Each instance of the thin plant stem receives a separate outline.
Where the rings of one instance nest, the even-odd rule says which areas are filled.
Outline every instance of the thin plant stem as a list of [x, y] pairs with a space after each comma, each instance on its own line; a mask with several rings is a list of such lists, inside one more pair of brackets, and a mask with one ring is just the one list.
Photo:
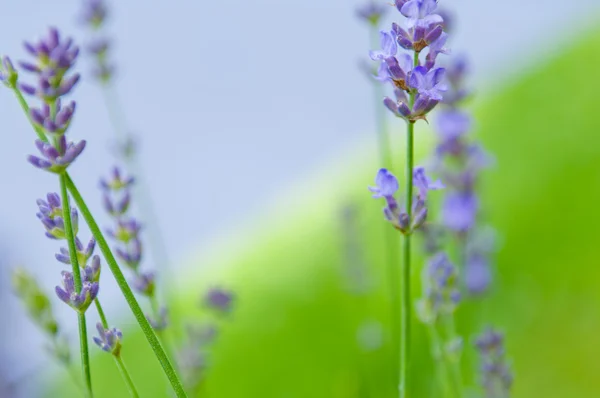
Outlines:
[[[59, 176], [61, 191], [61, 198], [63, 209], [63, 217], [73, 273], [74, 283], [76, 292], [80, 293], [82, 289], [82, 281], [77, 256], [77, 251], [75, 243], [75, 238], [73, 230], [69, 200], [67, 189], [66, 174], [64, 173]], [[89, 360], [89, 352], [87, 334], [87, 327], [85, 313], [78, 313], [78, 317], [80, 344], [81, 363], [86, 389], [87, 396], [92, 397], [93, 395], [92, 389], [91, 372]]]
[[95, 301], [96, 308], [100, 319], [102, 324], [105, 329], [108, 329], [109, 327], [105, 314], [98, 298], [96, 298]]
[[[401, 299], [402, 313], [400, 373], [400, 397], [405, 398], [408, 390], [410, 359], [411, 319], [411, 311], [412, 307], [411, 296], [411, 231], [403, 235], [402, 256], [402, 301]], [[408, 218], [412, 223], [413, 176], [412, 176], [414, 165], [414, 121], [407, 122], [406, 146], [406, 182], [406, 211]], [[409, 99], [411, 110], [415, 101], [415, 94], [411, 91]], [[414, 67], [418, 66], [419, 59], [417, 51], [414, 54]]]
[[[400, 335], [400, 321], [402, 317], [400, 305], [400, 270], [398, 266], [398, 256], [396, 238], [396, 231], [392, 230], [387, 224], [383, 224], [383, 230], [387, 256], [384, 259], [387, 265], [387, 275], [390, 305], [390, 323], [393, 358], [395, 362], [392, 368], [393, 377], [397, 378], [399, 366], [397, 355], [401, 356], [400, 345], [399, 341]], [[382, 84], [373, 84], [376, 126], [378, 139], [378, 147], [380, 166], [389, 169], [393, 169], [392, 151], [387, 127], [385, 110], [382, 104], [382, 99], [384, 95]], [[370, 31], [371, 41], [374, 49], [377, 45], [378, 37], [378, 30], [376, 26], [371, 26]], [[395, 385], [399, 382], [396, 378]]]
[[119, 354], [119, 356], [115, 356], [115, 361], [118, 368], [123, 378], [126, 382], [128, 389], [130, 393], [131, 397], [138, 398], [139, 394], [127, 369], [122, 359]]
[[97, 242], [114, 277], [133, 314], [138, 322], [156, 357], [160, 363], [175, 392], [178, 397], [187, 397], [181, 382], [163, 347], [157, 337], [152, 327], [145, 316], [122, 272], [110, 248], [99, 227], [76, 186], [68, 174], [65, 174], [67, 186], [79, 208], [79, 209]]
[[46, 136], [42, 127], [32, 122], [29, 109], [29, 106], [18, 87], [14, 86], [12, 89], [22, 109], [40, 140], [46, 143], [49, 142]]

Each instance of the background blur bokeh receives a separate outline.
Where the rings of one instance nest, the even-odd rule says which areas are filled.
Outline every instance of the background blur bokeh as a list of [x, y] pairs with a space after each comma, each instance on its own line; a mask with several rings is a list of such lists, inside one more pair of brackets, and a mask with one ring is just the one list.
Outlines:
[[[378, 253], [379, 209], [364, 190], [374, 174], [373, 121], [370, 84], [356, 66], [369, 47], [366, 28], [354, 19], [354, 4], [339, 0], [290, 3], [276, 1], [195, 2], [155, 3], [137, 1], [111, 4], [119, 89], [131, 125], [142, 142], [142, 158], [173, 264], [166, 278], [179, 289], [172, 298], [182, 318], [193, 317], [200, 289], [215, 282], [234, 286], [239, 307], [226, 324], [206, 389], [210, 397], [314, 397], [387, 396], [389, 352], [376, 341], [385, 339], [386, 305]], [[577, 0], [567, 9], [557, 0], [535, 5], [512, 0], [501, 3], [464, 0], [446, 4], [457, 15], [457, 33], [451, 47], [472, 57], [479, 133], [497, 159], [497, 168], [486, 176], [486, 208], [504, 243], [498, 257], [498, 289], [482, 309], [468, 306], [460, 312], [465, 329], [480, 324], [478, 310], [506, 331], [516, 375], [515, 397], [599, 397], [596, 360], [600, 351], [597, 339], [599, 301], [596, 246], [598, 214], [594, 206], [600, 198], [597, 103], [600, 33], [591, 29], [598, 14], [596, 0]], [[35, 396], [32, 383], [23, 383], [48, 365], [39, 335], [22, 314], [8, 287], [8, 268], [19, 262], [36, 271], [49, 290], [56, 283], [58, 269], [53, 260], [55, 245], [44, 238], [34, 215], [36, 198], [55, 188], [55, 181], [24, 163], [34, 139], [12, 96], [5, 90], [0, 92], [5, 150], [0, 162], [5, 174], [0, 220], [3, 251], [0, 304], [10, 319], [2, 328], [3, 377], [15, 386], [14, 395]], [[90, 144], [72, 172], [93, 208], [101, 209], [96, 179], [111, 165], [109, 124], [97, 87], [85, 80], [76, 94], [80, 111], [72, 131]], [[85, 35], [76, 23], [79, 2], [0, 1], [0, 52], [20, 59], [22, 39], [36, 38], [51, 24], [85, 41]], [[120, 312], [132, 353], [129, 360], [134, 376], [159, 371], [149, 356], [109, 276], [103, 276], [102, 297], [115, 316]], [[344, 282], [344, 244], [348, 230], [356, 230], [362, 259], [372, 291], [369, 295], [351, 296]], [[417, 330], [419, 382], [421, 396], [429, 396], [425, 341]], [[97, 357], [98, 370], [120, 382], [108, 359]], [[162, 378], [149, 380], [144, 390], [165, 397]], [[344, 224], [343, 208], [352, 208], [351, 228]], [[423, 133], [421, 152], [426, 154], [430, 133]], [[62, 319], [70, 320], [70, 310], [58, 307]], [[464, 374], [470, 374], [475, 363], [467, 359]], [[80, 68], [85, 75], [89, 65], [82, 61]]]

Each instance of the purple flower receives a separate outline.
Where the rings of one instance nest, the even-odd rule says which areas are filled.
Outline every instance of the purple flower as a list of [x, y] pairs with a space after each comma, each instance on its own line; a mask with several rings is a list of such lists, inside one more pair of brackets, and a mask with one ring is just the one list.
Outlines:
[[90, 264], [83, 267], [83, 271], [82, 275], [84, 281], [89, 282], [99, 282], [100, 277], [101, 269], [100, 257], [98, 255], [94, 255]]
[[[92, 237], [88, 243], [88, 245], [84, 247], [81, 241], [76, 236], [75, 241], [77, 253], [77, 257], [79, 265], [83, 267], [87, 262], [92, 255], [94, 251], [96, 243], [96, 240]], [[65, 264], [71, 264], [70, 254], [68, 248], [60, 248], [60, 253], [57, 253], [55, 256], [57, 260]]]
[[234, 298], [233, 292], [220, 288], [216, 287], [208, 290], [204, 298], [204, 301], [207, 307], [216, 310], [220, 312], [226, 313], [230, 312]]
[[425, 66], [428, 71], [434, 68], [437, 57], [440, 54], [449, 54], [450, 50], [445, 47], [448, 37], [448, 35], [444, 32], [439, 31], [440, 35], [435, 40], [427, 42], [429, 46], [429, 50], [426, 59]]
[[487, 291], [491, 283], [492, 277], [489, 263], [487, 257], [482, 254], [476, 253], [478, 254], [469, 255], [466, 262], [464, 271], [465, 285], [469, 293], [475, 295], [479, 295]]
[[79, 48], [73, 45], [73, 40], [69, 38], [65, 40], [61, 40], [60, 34], [56, 28], [50, 28], [47, 37], [42, 39], [35, 44], [25, 42], [24, 46], [28, 53], [37, 59], [37, 64], [33, 64], [26, 62], [20, 62], [21, 67], [28, 71], [36, 73], [44, 73], [60, 81], [65, 72], [73, 66], [79, 53]]
[[513, 381], [513, 377], [505, 358], [504, 336], [490, 328], [477, 338], [475, 345], [479, 352], [481, 364], [480, 366], [481, 376], [481, 383], [485, 390], [488, 397], [508, 397]]
[[55, 101], [60, 97], [69, 94], [75, 85], [80, 81], [80, 74], [75, 74], [66, 79], [58, 78], [55, 74], [54, 76], [55, 71], [45, 71], [40, 73], [37, 86], [33, 86], [25, 83], [19, 83], [19, 88], [27, 94], [36, 96], [46, 102], [51, 102]]
[[90, 282], [84, 281], [82, 287], [81, 292], [77, 293], [75, 289], [73, 274], [64, 270], [62, 273], [62, 281], [63, 287], [56, 286], [55, 292], [59, 298], [68, 305], [80, 313], [84, 313], [97, 296], [99, 288], [99, 284], [96, 282]]
[[381, 4], [375, 2], [371, 0], [366, 3], [360, 7], [356, 10], [357, 16], [372, 25], [377, 26], [381, 17], [387, 12], [387, 7], [383, 3]]
[[397, 53], [397, 46], [396, 41], [393, 35], [385, 31], [380, 31], [380, 36], [381, 50], [376, 51], [374, 50], [370, 51], [370, 56], [372, 60], [377, 60], [384, 61], [390, 58], [393, 58]]
[[407, 30], [402, 29], [400, 26], [394, 23], [392, 26], [392, 32], [396, 38], [398, 45], [407, 50], [413, 50], [419, 53], [424, 49], [430, 45], [437, 42], [440, 37], [444, 34], [442, 26], [437, 24], [425, 25], [418, 25]]
[[65, 133], [70, 124], [76, 107], [76, 103], [72, 101], [69, 105], [62, 107], [61, 100], [56, 100], [56, 116], [52, 117], [50, 114], [50, 108], [48, 104], [44, 104], [43, 109], [33, 108], [30, 109], [30, 116], [33, 123], [44, 128], [46, 132], [59, 136]]
[[125, 245], [125, 248], [119, 247], [114, 250], [116, 254], [130, 269], [136, 270], [141, 262], [143, 252], [142, 249], [142, 244], [139, 238], [137, 237]]
[[145, 316], [153, 328], [154, 330], [159, 331], [164, 330], [168, 325], [168, 312], [167, 308], [163, 307], [161, 307], [157, 316], [157, 318], [152, 317], [148, 315]]
[[127, 244], [137, 238], [140, 231], [142, 227], [134, 218], [119, 220], [117, 224], [117, 228], [113, 230], [109, 229], [105, 232], [114, 239]]
[[76, 144], [73, 142], [67, 143], [66, 137], [63, 134], [57, 141], [57, 147], [39, 140], [35, 140], [35, 144], [42, 156], [40, 157], [32, 155], [28, 156], [27, 160], [36, 167], [47, 171], [59, 174], [63, 172], [75, 161], [85, 148], [86, 144], [85, 139]]
[[376, 187], [369, 187], [369, 189], [373, 194], [373, 198], [388, 198], [393, 197], [398, 190], [399, 186], [398, 182], [395, 176], [385, 168], [381, 168], [377, 174], [375, 181]]
[[412, 72], [409, 79], [409, 86], [417, 90], [419, 95], [429, 100], [441, 101], [443, 97], [441, 93], [447, 91], [447, 85], [442, 81], [445, 73], [445, 68], [440, 68], [429, 70], [422, 66], [417, 66]]
[[113, 217], [118, 218], [122, 216], [126, 213], [129, 208], [130, 203], [131, 199], [129, 191], [127, 191], [117, 200], [113, 200], [109, 194], [105, 193], [103, 196], [103, 204], [106, 211]]
[[461, 295], [457, 285], [458, 274], [457, 269], [450, 261], [448, 257], [445, 253], [440, 252], [430, 258], [423, 274], [424, 292], [424, 297], [419, 301], [418, 306], [419, 314], [422, 320], [426, 323], [430, 323], [435, 322], [438, 317], [442, 315], [451, 315], [454, 311], [461, 298]]
[[406, 91], [410, 90], [407, 84], [408, 79], [413, 67], [413, 61], [409, 54], [401, 54], [398, 58], [394, 57], [388, 58], [385, 61], [388, 69], [388, 73], [392, 81], [396, 87], [402, 90]]
[[132, 284], [133, 288], [139, 293], [145, 295], [149, 297], [153, 296], [155, 289], [155, 274], [152, 272], [142, 272], [137, 274], [136, 274], [134, 280], [133, 278]]
[[103, 0], [84, 0], [84, 6], [81, 17], [82, 22], [90, 25], [93, 29], [97, 29], [101, 27], [105, 20], [107, 16], [107, 6]]
[[449, 192], [445, 198], [442, 208], [442, 217], [445, 226], [454, 231], [463, 232], [468, 230], [474, 226], [479, 206], [479, 201], [473, 192]]
[[[63, 217], [63, 210], [61, 204], [61, 200], [59, 195], [55, 193], [47, 193], [47, 201], [40, 199], [36, 200], [40, 211], [35, 215], [40, 219], [46, 230], [46, 236], [52, 239], [66, 239], [66, 235]], [[76, 236], [78, 229], [78, 214], [76, 209], [72, 206], [71, 211], [71, 216], [73, 232]]]
[[442, 141], [453, 141], [461, 137], [469, 131], [471, 130], [472, 122], [472, 118], [465, 112], [458, 110], [450, 109], [439, 112], [435, 123], [436, 129]]
[[439, 190], [445, 188], [442, 182], [439, 180], [432, 182], [430, 178], [426, 174], [424, 167], [415, 167], [413, 171], [413, 182], [414, 186], [418, 189], [420, 198], [426, 200], [428, 192], [431, 190]]
[[94, 336], [93, 339], [96, 344], [104, 351], [110, 353], [116, 357], [120, 357], [121, 347], [121, 342], [123, 338], [122, 333], [119, 329], [115, 328], [109, 329], [104, 329], [102, 323], [98, 322], [96, 326], [98, 331], [99, 337]]
[[100, 186], [103, 190], [108, 191], [119, 191], [130, 188], [136, 182], [133, 176], [125, 177], [123, 176], [120, 169], [115, 166], [111, 172], [111, 177], [109, 180], [101, 179], [100, 182]]
[[433, 14], [437, 7], [437, 0], [409, 0], [400, 7], [400, 12], [409, 19], [409, 26], [420, 25], [425, 26], [433, 24], [440, 24], [444, 22], [438, 14]]

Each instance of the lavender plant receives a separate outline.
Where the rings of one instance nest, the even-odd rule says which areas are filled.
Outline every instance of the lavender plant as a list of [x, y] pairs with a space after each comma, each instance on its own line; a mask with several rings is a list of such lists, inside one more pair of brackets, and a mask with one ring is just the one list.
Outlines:
[[[393, 195], [398, 189], [398, 183], [395, 177], [385, 168], [378, 173], [376, 180], [377, 185], [374, 197], [385, 197], [387, 205], [384, 209], [385, 218], [403, 235], [402, 256], [402, 282], [400, 354], [400, 396], [405, 398], [408, 388], [408, 374], [410, 363], [410, 326], [412, 309], [410, 286], [411, 264], [411, 237], [415, 230], [423, 224], [427, 216], [426, 195], [429, 188], [437, 188], [437, 186], [430, 187], [426, 178], [420, 180], [423, 188], [415, 199], [413, 192], [415, 181], [413, 174], [425, 177], [423, 169], [414, 169], [414, 126], [418, 120], [426, 120], [427, 114], [432, 111], [442, 98], [442, 93], [448, 89], [443, 82], [445, 69], [436, 67], [436, 56], [447, 51], [444, 47], [447, 37], [442, 28], [443, 18], [435, 13], [437, 6], [437, 0], [396, 0], [394, 4], [396, 8], [406, 19], [406, 30], [394, 22], [391, 31], [380, 31], [381, 50], [370, 52], [371, 59], [380, 63], [378, 79], [385, 84], [391, 84], [394, 89], [395, 99], [385, 97], [384, 104], [395, 116], [404, 120], [407, 126], [406, 141], [406, 162], [405, 166], [406, 180], [404, 208], [399, 207]], [[420, 53], [427, 48], [428, 52], [423, 60]], [[404, 54], [398, 54], [399, 47], [409, 52]]]
[[[20, 81], [18, 72], [8, 57], [3, 57], [0, 72], [0, 81], [14, 93], [38, 137], [35, 143], [41, 155], [28, 157], [29, 162], [38, 168], [59, 176], [60, 195], [53, 193], [47, 194], [47, 200], [38, 200], [39, 211], [38, 216], [49, 238], [67, 240], [68, 249], [62, 249], [57, 259], [71, 263], [72, 272], [62, 272], [62, 285], [56, 288], [57, 296], [76, 311], [78, 317], [82, 371], [84, 376], [86, 396], [93, 396], [86, 322], [86, 311], [95, 300], [104, 331], [108, 329], [106, 318], [97, 297], [99, 291], [100, 257], [92, 257], [91, 265], [87, 264], [94, 246], [85, 248], [77, 240], [78, 224], [78, 212], [70, 203], [68, 192], [70, 191], [105, 258], [121, 290], [179, 398], [186, 396], [178, 376], [169, 359], [137, 302], [92, 214], [67, 171], [68, 167], [80, 156], [85, 147], [86, 141], [68, 142], [67, 135], [75, 110], [75, 102], [63, 106], [61, 98], [70, 93], [79, 80], [79, 74], [70, 74], [79, 52], [72, 39], [62, 39], [57, 29], [50, 29], [48, 36], [35, 44], [25, 42], [25, 49], [34, 58], [34, 62], [26, 61], [20, 63], [21, 68], [36, 75], [38, 85], [31, 85]], [[21, 92], [40, 98], [42, 104], [41, 108], [31, 108]], [[121, 369], [133, 395], [137, 395], [123, 364]], [[121, 356], [116, 356], [118, 364]], [[101, 339], [107, 335], [101, 333]]]
[[[469, 141], [465, 136], [471, 125], [470, 116], [458, 108], [469, 93], [463, 86], [467, 67], [463, 60], [455, 61], [448, 69], [436, 66], [438, 55], [450, 52], [445, 47], [448, 37], [447, 31], [450, 26], [437, 11], [438, 0], [396, 0], [394, 5], [407, 20], [406, 29], [394, 23], [390, 31], [380, 31], [381, 50], [370, 52], [371, 58], [380, 64], [376, 78], [394, 89], [395, 99], [385, 97], [384, 105], [396, 116], [407, 123], [406, 163], [405, 170], [407, 174], [404, 207], [400, 206], [395, 196], [399, 188], [398, 180], [387, 168], [380, 169], [375, 180], [376, 186], [369, 188], [374, 194], [373, 198], [385, 198], [384, 218], [403, 235], [402, 290], [402, 321], [400, 359], [400, 397], [406, 396], [409, 385], [410, 355], [410, 322], [412, 309], [410, 288], [411, 272], [411, 237], [419, 229], [426, 237], [426, 252], [431, 256], [423, 272], [423, 296], [417, 304], [419, 318], [428, 326], [431, 336], [432, 350], [443, 395], [461, 397], [463, 392], [460, 358], [463, 343], [454, 326], [454, 313], [462, 296], [463, 285], [469, 293], [478, 294], [486, 290], [490, 282], [489, 260], [490, 244], [478, 226], [479, 202], [475, 190], [479, 172], [489, 164], [489, 158], [478, 144]], [[432, 183], [422, 167], [415, 168], [413, 158], [414, 126], [418, 120], [427, 120], [430, 112], [440, 104], [444, 107], [435, 121], [441, 139], [436, 148], [432, 170], [443, 178], [444, 184], [439, 181]], [[446, 187], [442, 208], [442, 219], [439, 224], [426, 222], [428, 217], [427, 195], [429, 190]], [[447, 252], [454, 243], [443, 238], [452, 235], [459, 246], [459, 267], [454, 266]], [[410, 54], [399, 54], [399, 48], [407, 50]], [[460, 284], [460, 275], [464, 275], [464, 282]], [[427, 55], [420, 55], [427, 48]], [[413, 196], [414, 187], [419, 191]]]

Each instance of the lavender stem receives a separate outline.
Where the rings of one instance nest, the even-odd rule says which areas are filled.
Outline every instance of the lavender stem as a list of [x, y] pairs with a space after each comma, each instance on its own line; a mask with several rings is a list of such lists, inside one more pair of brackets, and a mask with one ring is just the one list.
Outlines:
[[123, 361], [121, 356], [115, 356], [115, 361], [118, 368], [123, 378], [126, 382], [129, 391], [131, 396], [135, 398], [139, 397], [137, 390]]
[[[75, 239], [73, 231], [70, 206], [67, 188], [67, 177], [66, 173], [62, 173], [59, 178], [60, 182], [63, 210], [63, 214], [66, 236], [68, 244], [73, 273], [74, 283], [76, 292], [80, 293], [82, 289], [82, 283], [77, 255], [77, 249], [75, 243]], [[78, 317], [80, 344], [80, 349], [82, 369], [84, 379], [86, 387], [86, 396], [93, 397], [91, 377], [91, 372], [89, 360], [89, 354], [85, 313], [78, 313]]]
[[175, 392], [178, 397], [187, 397], [182, 384], [175, 370], [149, 322], [143, 312], [121, 270], [104, 236], [80, 193], [69, 175], [65, 173], [66, 181], [68, 188], [72, 195], [98, 244], [115, 279], [132, 312], [135, 317], [162, 367]]

